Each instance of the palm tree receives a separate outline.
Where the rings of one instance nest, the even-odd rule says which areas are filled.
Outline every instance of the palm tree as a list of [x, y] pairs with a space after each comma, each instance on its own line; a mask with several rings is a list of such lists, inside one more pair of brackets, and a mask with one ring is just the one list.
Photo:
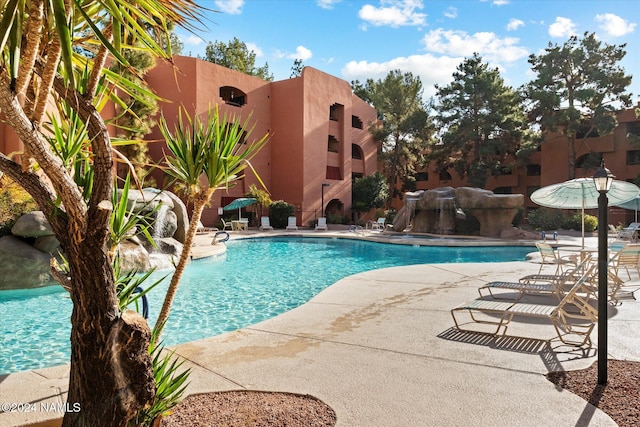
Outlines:
[[[170, 43], [162, 43], [162, 38], [168, 39], [168, 29], [172, 23], [191, 28], [189, 20], [199, 20], [200, 7], [190, 0], [100, 1], [46, 0], [7, 0], [0, 3], [0, 106], [5, 122], [12, 127], [24, 145], [21, 165], [0, 152], [0, 170], [29, 192], [46, 216], [64, 251], [69, 267], [68, 271], [52, 267], [52, 274], [69, 290], [73, 304], [71, 340], [71, 359], [68, 399], [69, 407], [82, 410], [65, 412], [63, 425], [124, 426], [144, 407], [153, 401], [155, 390], [151, 356], [148, 351], [151, 332], [146, 321], [138, 313], [120, 310], [108, 246], [113, 172], [113, 151], [110, 135], [100, 111], [108, 99], [124, 107], [117, 93], [135, 96], [131, 83], [104, 68], [106, 58], [129, 66], [121, 51], [130, 47], [145, 49], [162, 58], [170, 58]], [[87, 132], [72, 159], [63, 160], [60, 151], [53, 149], [54, 142], [61, 137], [78, 142], [67, 124], [75, 114]], [[50, 104], [59, 107], [54, 115], [67, 130], [57, 136], [45, 119]]]
[[163, 116], [160, 121], [160, 129], [173, 156], [165, 157], [168, 168], [165, 172], [174, 178], [194, 207], [182, 253], [173, 275], [155, 326], [160, 336], [170, 312], [180, 279], [189, 260], [192, 245], [203, 210], [216, 190], [221, 187], [228, 187], [242, 176], [240, 172], [250, 165], [249, 161], [267, 143], [268, 133], [253, 142], [244, 144], [245, 136], [251, 133], [248, 119], [242, 123], [235, 117], [220, 116], [218, 106], [209, 110], [205, 123], [196, 115], [194, 119], [185, 111], [180, 110], [178, 122], [172, 135]]

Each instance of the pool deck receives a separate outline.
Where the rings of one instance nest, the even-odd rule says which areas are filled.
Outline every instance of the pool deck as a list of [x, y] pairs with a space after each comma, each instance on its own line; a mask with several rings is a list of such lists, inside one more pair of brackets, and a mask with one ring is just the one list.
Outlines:
[[[323, 291], [306, 304], [269, 320], [226, 334], [176, 346], [175, 350], [193, 370], [188, 393], [230, 390], [264, 390], [311, 394], [335, 409], [338, 426], [446, 426], [463, 425], [486, 426], [504, 425], [533, 426], [616, 426], [608, 416], [580, 398], [553, 385], [543, 377], [546, 372], [586, 368], [596, 360], [597, 349], [582, 351], [561, 344], [549, 323], [513, 321], [507, 337], [496, 338], [482, 333], [462, 332], [454, 328], [449, 309], [478, 297], [477, 288], [488, 281], [510, 279], [537, 272], [540, 265], [534, 262], [501, 263], [439, 264], [387, 268], [346, 277]], [[67, 365], [0, 376], [0, 402], [65, 403], [69, 369]], [[609, 306], [608, 337], [609, 358], [640, 361], [640, 302], [627, 295], [618, 306]], [[59, 415], [38, 410], [30, 413], [0, 413], [0, 426], [37, 425], [56, 426]], [[198, 236], [196, 258], [221, 251], [222, 245], [210, 245], [210, 236]], [[579, 244], [578, 238], [561, 238], [561, 244]], [[635, 276], [631, 290], [640, 288], [640, 280]], [[589, 237], [586, 246], [596, 246], [596, 238]], [[592, 340], [597, 344], [597, 333], [594, 329]], [[336, 232], [336, 237], [344, 237], [346, 232]], [[235, 235], [255, 235], [259, 233], [247, 232]]]

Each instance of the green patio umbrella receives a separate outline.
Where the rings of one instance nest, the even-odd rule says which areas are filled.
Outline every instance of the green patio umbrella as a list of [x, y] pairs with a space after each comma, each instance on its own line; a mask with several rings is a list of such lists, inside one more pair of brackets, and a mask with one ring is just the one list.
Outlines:
[[238, 219], [241, 219], [241, 209], [244, 207], [255, 204], [258, 201], [254, 198], [237, 198], [223, 208], [224, 211], [226, 211], [238, 209], [239, 217]]
[[614, 205], [618, 207], [630, 210], [635, 210], [635, 222], [638, 222], [638, 210], [640, 210], [640, 196], [637, 197], [627, 202], [619, 204]]
[[[599, 193], [596, 189], [592, 178], [579, 178], [543, 187], [533, 192], [530, 197], [532, 201], [539, 205], [552, 208], [563, 209], [581, 209], [582, 213], [582, 245], [584, 248], [584, 209], [590, 209], [597, 208]], [[618, 180], [613, 180], [611, 188], [607, 194], [608, 202], [610, 206], [616, 206], [637, 198], [640, 193], [640, 189], [634, 184]]]

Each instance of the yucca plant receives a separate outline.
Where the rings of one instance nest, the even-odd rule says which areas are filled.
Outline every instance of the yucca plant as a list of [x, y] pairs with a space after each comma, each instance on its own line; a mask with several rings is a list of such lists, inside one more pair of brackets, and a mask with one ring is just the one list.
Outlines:
[[134, 211], [135, 206], [128, 207], [129, 202], [128, 197], [131, 184], [130, 179], [130, 175], [128, 174], [121, 190], [121, 194], [118, 194], [117, 185], [113, 189], [112, 200], [113, 208], [110, 219], [109, 238], [110, 247], [109, 252], [112, 259], [115, 259], [115, 253], [119, 244], [128, 238], [134, 235], [144, 235], [154, 248], [157, 247], [150, 233], [150, 230], [153, 223], [153, 216], [161, 206], [158, 203], [152, 211], [142, 215]]
[[[64, 413], [63, 425], [126, 426], [139, 410], [153, 400], [151, 358], [147, 352], [151, 331], [135, 316], [122, 316], [114, 309], [118, 303], [108, 246], [114, 166], [112, 139], [100, 109], [108, 99], [126, 109], [128, 104], [117, 98], [120, 93], [136, 99], [141, 87], [105, 69], [106, 58], [125, 67], [131, 66], [121, 52], [128, 48], [147, 50], [160, 57], [170, 58], [169, 28], [177, 25], [188, 29], [200, 18], [202, 9], [192, 0], [97, 1], [51, 0], [2, 0], [0, 4], [0, 107], [4, 122], [14, 130], [24, 146], [21, 162], [0, 152], [0, 170], [30, 193], [47, 218], [68, 259], [69, 271], [54, 273], [70, 290], [74, 307], [71, 317], [71, 349], [68, 402], [81, 405], [82, 411]], [[87, 155], [73, 162], [71, 172], [61, 158], [62, 152], [51, 149], [51, 133], [44, 124], [46, 115], [56, 99], [64, 100], [78, 115], [86, 132]], [[71, 116], [58, 109], [61, 124]]]
[[155, 399], [149, 407], [144, 409], [139, 412], [137, 417], [130, 422], [131, 427], [159, 425], [155, 424], [159, 418], [169, 415], [174, 407], [183, 399], [185, 391], [188, 385], [187, 381], [192, 369], [180, 370], [184, 361], [177, 358], [174, 352], [164, 353], [164, 347], [159, 340], [159, 334], [162, 328], [159, 328], [157, 324], [153, 329], [149, 351], [153, 358], [153, 369], [156, 387]]
[[[150, 283], [146, 283], [154, 272], [155, 268], [141, 274], [138, 270], [133, 270], [125, 272], [121, 270], [119, 257], [116, 257], [113, 264], [114, 275], [116, 279], [115, 284], [118, 297], [120, 310], [124, 310], [133, 305], [136, 311], [140, 312], [140, 307], [139, 302], [144, 299], [149, 292], [163, 281], [168, 276], [166, 275]], [[146, 319], [149, 315], [143, 309], [143, 315]]]
[[247, 167], [251, 167], [250, 161], [267, 142], [268, 133], [254, 141], [245, 143], [245, 135], [251, 134], [253, 128], [250, 124], [249, 118], [243, 122], [234, 117], [221, 116], [217, 105], [209, 110], [207, 117], [203, 122], [197, 115], [193, 118], [185, 111], [181, 109], [173, 133], [169, 128], [165, 118], [160, 119], [160, 129], [172, 155], [166, 157], [167, 166], [166, 173], [173, 178], [176, 185], [182, 188], [188, 199], [194, 206], [182, 252], [164, 300], [157, 322], [159, 337], [168, 318], [180, 279], [189, 260], [193, 241], [203, 210], [216, 190], [222, 187], [227, 188], [241, 176], [241, 172]]

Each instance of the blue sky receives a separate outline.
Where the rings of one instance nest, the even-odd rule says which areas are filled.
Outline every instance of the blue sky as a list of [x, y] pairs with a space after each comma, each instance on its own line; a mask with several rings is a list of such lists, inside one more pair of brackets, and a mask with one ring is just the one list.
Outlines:
[[426, 98], [435, 93], [434, 84], [446, 85], [452, 81], [452, 74], [463, 59], [477, 52], [491, 65], [499, 68], [507, 84], [517, 87], [533, 78], [527, 59], [531, 53], [540, 54], [549, 42], [561, 45], [573, 34], [581, 36], [586, 31], [593, 32], [605, 43], [618, 45], [626, 43], [627, 54], [621, 65], [635, 77], [630, 90], [634, 95], [634, 104], [640, 100], [640, 2], [636, 0], [582, 0], [568, 1], [546, 0], [470, 0], [454, 1], [420, 0], [196, 0], [201, 6], [218, 11], [205, 14], [206, 30], [193, 34], [177, 29], [177, 34], [184, 43], [184, 54], [203, 55], [206, 43], [217, 41], [229, 42], [236, 36], [257, 54], [256, 65], [267, 63], [276, 80], [288, 79], [295, 59], [300, 58], [305, 66], [310, 66], [348, 81], [384, 78], [391, 70], [409, 71], [421, 78]]

